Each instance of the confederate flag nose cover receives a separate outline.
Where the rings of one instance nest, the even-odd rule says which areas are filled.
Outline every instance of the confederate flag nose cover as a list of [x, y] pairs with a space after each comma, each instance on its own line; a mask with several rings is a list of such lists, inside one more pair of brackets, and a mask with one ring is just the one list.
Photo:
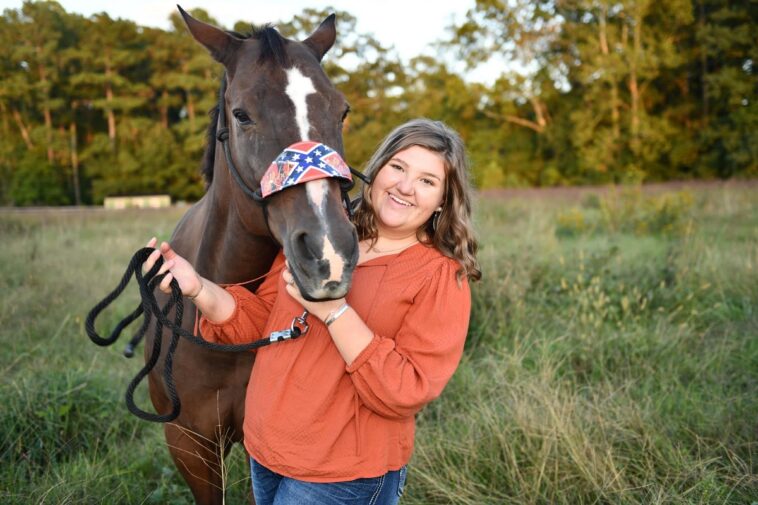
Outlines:
[[329, 147], [321, 143], [309, 141], [301, 141], [289, 146], [271, 163], [261, 180], [261, 195], [264, 197], [292, 186], [313, 180], [335, 177], [352, 181], [351, 173], [348, 166], [339, 154]]

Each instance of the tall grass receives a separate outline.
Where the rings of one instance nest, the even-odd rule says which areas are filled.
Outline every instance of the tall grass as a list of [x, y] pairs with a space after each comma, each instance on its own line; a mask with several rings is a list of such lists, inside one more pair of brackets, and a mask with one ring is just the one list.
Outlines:
[[[533, 200], [482, 202], [478, 220], [484, 244], [481, 257], [486, 278], [475, 290], [474, 314], [465, 359], [442, 397], [422, 412], [406, 503], [517, 504], [579, 504], [602, 503], [645, 504], [749, 504], [758, 499], [758, 223], [758, 203], [749, 190], [731, 189], [649, 196], [641, 193], [595, 197], [582, 204]], [[598, 215], [603, 208], [606, 216], [566, 234], [566, 212]], [[625, 208], [608, 219], [606, 213]]]
[[[190, 504], [192, 496], [171, 461], [163, 439], [162, 427], [137, 420], [126, 410], [123, 397], [127, 383], [142, 365], [141, 359], [127, 360], [120, 354], [128, 334], [114, 347], [105, 349], [94, 346], [84, 334], [83, 321], [87, 311], [109, 291], [121, 277], [132, 253], [154, 235], [167, 239], [184, 209], [166, 211], [78, 212], [3, 213], [0, 217], [0, 342], [4, 348], [0, 358], [0, 400], [3, 406], [0, 416], [2, 467], [0, 474], [0, 504], [123, 503]], [[236, 448], [230, 463], [228, 503], [245, 503], [250, 491], [242, 448]], [[110, 328], [136, 306], [138, 300], [135, 288], [128, 290], [101, 318], [102, 328]], [[139, 404], [152, 410], [144, 386], [138, 396]]]
[[[416, 445], [403, 504], [586, 504], [592, 503], [647, 504], [750, 504], [758, 499], [758, 204], [750, 190], [733, 187], [656, 195], [633, 192], [588, 197], [581, 201], [531, 199], [481, 199], [477, 215], [484, 280], [475, 287], [472, 320], [464, 361], [443, 395], [419, 414]], [[132, 252], [154, 234], [166, 239], [184, 209], [160, 211], [0, 214], [0, 364], [1, 438], [0, 503], [189, 503], [192, 498], [169, 458], [160, 427], [134, 419], [123, 406], [123, 390], [141, 363], [123, 359], [118, 348], [100, 349], [90, 343], [81, 328], [86, 311], [118, 280]], [[243, 449], [236, 447], [229, 463], [227, 503], [245, 503], [250, 495]], [[103, 326], [111, 325], [137, 303], [134, 289], [104, 317]], [[140, 403], [149, 405], [143, 390]]]

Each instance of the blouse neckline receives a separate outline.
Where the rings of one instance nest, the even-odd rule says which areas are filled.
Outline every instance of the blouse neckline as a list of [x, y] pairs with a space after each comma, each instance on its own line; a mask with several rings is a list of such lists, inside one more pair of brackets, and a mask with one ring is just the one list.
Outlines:
[[364, 266], [374, 266], [385, 265], [390, 263], [397, 257], [420, 246], [425, 246], [420, 242], [416, 242], [415, 244], [411, 245], [407, 248], [395, 253], [390, 253], [380, 256], [371, 259], [361, 263], [357, 264], [356, 269]]

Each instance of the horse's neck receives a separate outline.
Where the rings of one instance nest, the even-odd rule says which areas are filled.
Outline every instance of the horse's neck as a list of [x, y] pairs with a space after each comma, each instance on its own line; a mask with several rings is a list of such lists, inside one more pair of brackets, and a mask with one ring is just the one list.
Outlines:
[[192, 262], [199, 274], [217, 283], [228, 284], [244, 282], [258, 277], [266, 273], [280, 247], [270, 237], [253, 234], [244, 227], [236, 210], [230, 207], [230, 199], [221, 197], [210, 190], [182, 219], [176, 229], [172, 240], [177, 251], [185, 256]]

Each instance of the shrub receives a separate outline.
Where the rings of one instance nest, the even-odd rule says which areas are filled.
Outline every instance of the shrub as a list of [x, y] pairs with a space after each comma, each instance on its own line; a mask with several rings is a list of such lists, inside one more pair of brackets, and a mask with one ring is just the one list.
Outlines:
[[691, 217], [694, 200], [690, 192], [683, 191], [658, 195], [644, 195], [640, 189], [609, 193], [601, 198], [591, 195], [584, 200], [581, 208], [573, 207], [557, 214], [555, 232], [557, 237], [562, 238], [591, 234], [612, 233], [626, 233], [640, 236], [647, 235], [664, 235], [681, 236], [690, 233], [693, 222]]

